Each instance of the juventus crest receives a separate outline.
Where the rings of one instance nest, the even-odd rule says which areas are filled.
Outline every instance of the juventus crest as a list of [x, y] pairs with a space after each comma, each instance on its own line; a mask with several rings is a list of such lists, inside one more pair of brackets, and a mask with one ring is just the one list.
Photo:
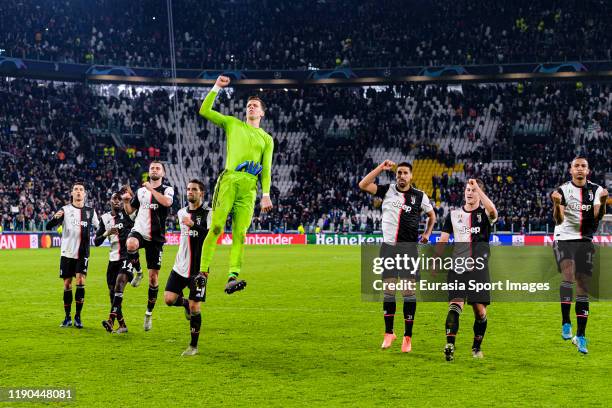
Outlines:
[[477, 221], [478, 223], [482, 223], [482, 217], [480, 213], [478, 213], [477, 216]]
[[589, 201], [593, 201], [594, 200], [594, 196], [593, 191], [589, 191]]

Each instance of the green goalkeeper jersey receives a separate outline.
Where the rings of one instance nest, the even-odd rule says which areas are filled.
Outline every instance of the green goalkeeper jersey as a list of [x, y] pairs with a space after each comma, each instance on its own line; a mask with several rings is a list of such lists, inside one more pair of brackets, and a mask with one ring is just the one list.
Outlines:
[[261, 184], [263, 193], [269, 193], [271, 182], [271, 170], [273, 149], [274, 145], [273, 138], [261, 128], [256, 128], [232, 116], [227, 116], [213, 110], [212, 107], [218, 93], [214, 91], [210, 91], [203, 102], [199, 112], [199, 114], [216, 125], [224, 129], [226, 136], [226, 146], [225, 169], [230, 170], [235, 170], [235, 168], [246, 161], [252, 161], [261, 164], [263, 167], [261, 174]]

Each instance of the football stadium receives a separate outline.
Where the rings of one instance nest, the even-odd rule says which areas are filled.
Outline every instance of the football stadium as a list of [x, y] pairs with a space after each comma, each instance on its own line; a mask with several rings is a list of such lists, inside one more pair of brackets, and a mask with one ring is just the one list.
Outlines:
[[567, 1], [435, 0], [208, 1], [22, 0], [3, 3], [0, 18], [0, 280], [3, 327], [0, 331], [0, 406], [164, 407], [175, 406], [322, 407], [447, 406], [608, 406], [612, 342], [607, 330], [612, 320], [612, 66], [612, 3], [604, 0]]

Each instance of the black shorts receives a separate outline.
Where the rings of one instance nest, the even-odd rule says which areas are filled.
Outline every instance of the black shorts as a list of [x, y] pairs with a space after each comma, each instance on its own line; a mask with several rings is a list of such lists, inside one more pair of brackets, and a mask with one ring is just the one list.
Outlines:
[[564, 241], [554, 241], [553, 246], [554, 253], [558, 268], [558, 271], [561, 272], [561, 261], [566, 260], [573, 260], [575, 265], [575, 275], [582, 274], [589, 276], [592, 276], [593, 270], [593, 264], [595, 253], [595, 246], [591, 241], [579, 240], [566, 240]]
[[450, 301], [454, 299], [463, 299], [470, 305], [478, 303], [479, 304], [489, 305], [491, 300], [490, 290], [487, 288], [481, 288], [477, 291], [475, 285], [479, 283], [487, 284], [491, 283], [488, 264], [483, 269], [475, 269], [461, 273], [450, 271], [447, 276], [447, 283], [456, 285], [457, 286], [463, 285], [466, 289], [462, 289], [458, 287], [452, 290], [449, 290], [448, 299]]
[[[419, 272], [418, 263], [416, 270], [412, 268], [413, 264], [410, 260], [418, 260], [418, 250], [417, 243], [397, 243], [394, 245], [383, 243], [380, 249], [380, 258], [391, 258], [395, 259], [399, 256], [402, 261], [399, 269], [397, 264], [390, 268], [384, 267], [382, 275], [382, 279], [393, 278], [398, 278], [406, 280], [415, 280], [419, 279]], [[404, 264], [404, 260], [408, 261]]]
[[81, 258], [77, 259], [69, 258], [62, 256], [60, 260], [60, 272], [59, 277], [62, 279], [75, 278], [77, 273], [87, 275], [88, 261], [89, 258]]
[[117, 261], [109, 261], [107, 268], [107, 272], [106, 276], [107, 280], [107, 287], [114, 287], [118, 276], [121, 272], [128, 276], [128, 281], [131, 281], [133, 278], [133, 274], [131, 271], [130, 264], [125, 260], [121, 260]]
[[128, 238], [132, 237], [138, 239], [139, 245], [139, 249], [145, 249], [146, 264], [148, 269], [159, 270], [161, 269], [162, 256], [163, 252], [163, 243], [161, 242], [151, 241], [145, 240], [141, 234], [135, 231], [131, 231], [128, 236]]
[[172, 292], [178, 294], [182, 294], [184, 288], [189, 287], [190, 292], [189, 295], [189, 300], [200, 302], [205, 302], [206, 296], [206, 287], [198, 289], [195, 282], [195, 276], [188, 278], [182, 276], [173, 270], [172, 270], [169, 276], [165, 289], [165, 291]]

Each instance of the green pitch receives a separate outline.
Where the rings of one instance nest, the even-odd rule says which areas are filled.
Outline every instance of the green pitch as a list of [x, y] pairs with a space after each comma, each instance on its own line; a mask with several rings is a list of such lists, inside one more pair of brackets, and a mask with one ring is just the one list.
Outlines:
[[[489, 308], [489, 326], [483, 345], [485, 360], [473, 360], [470, 353], [473, 318], [469, 310], [462, 315], [455, 362], [447, 363], [443, 358], [445, 303], [418, 303], [412, 353], [401, 354], [399, 337], [391, 350], [380, 351], [383, 329], [381, 304], [360, 301], [359, 247], [296, 246], [292, 247], [247, 247], [243, 277], [249, 282], [246, 291], [227, 296], [223, 291], [227, 269], [228, 247], [220, 248], [213, 262], [207, 301], [203, 306], [199, 357], [185, 358], [179, 356], [189, 343], [189, 326], [180, 308], [168, 308], [163, 302], [163, 290], [177, 247], [166, 247], [160, 281], [160, 294], [154, 314], [153, 330], [146, 333], [141, 329], [147, 294], [146, 281], [138, 288], [127, 287], [123, 309], [130, 332], [126, 335], [107, 334], [99, 323], [108, 316], [109, 303], [105, 280], [107, 249], [92, 249], [83, 316], [84, 330], [58, 328], [63, 316], [61, 281], [58, 277], [59, 249], [0, 251], [0, 275], [2, 326], [0, 333], [0, 387], [73, 387], [76, 400], [66, 406], [151, 406], [168, 407], [189, 406], [325, 406], [451, 406], [608, 406], [612, 393], [609, 383], [612, 361], [612, 303], [602, 302], [592, 303], [587, 333], [590, 354], [582, 357], [570, 342], [561, 341], [559, 303], [496, 303]], [[530, 248], [550, 258], [550, 248]], [[401, 334], [402, 318], [396, 315], [396, 333]]]

